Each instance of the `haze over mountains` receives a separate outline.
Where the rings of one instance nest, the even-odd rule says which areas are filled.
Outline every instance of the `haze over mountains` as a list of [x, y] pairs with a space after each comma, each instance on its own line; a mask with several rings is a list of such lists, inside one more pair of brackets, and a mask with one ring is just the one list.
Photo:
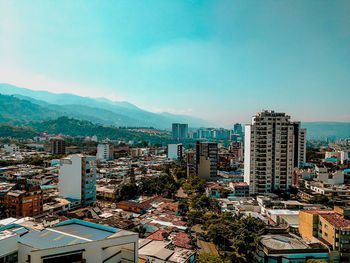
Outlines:
[[[213, 124], [195, 117], [183, 115], [179, 115], [168, 113], [154, 113], [143, 110], [132, 104], [127, 102], [117, 102], [109, 100], [105, 98], [90, 98], [66, 93], [58, 94], [45, 91], [36, 91], [18, 87], [8, 84], [0, 84], [0, 94], [12, 95], [19, 99], [28, 101], [33, 104], [31, 113], [39, 116], [31, 116], [35, 119], [29, 118], [26, 120], [39, 120], [49, 119], [57, 118], [59, 116], [66, 116], [82, 120], [86, 120], [106, 125], [111, 125], [121, 127], [153, 127], [163, 129], [169, 129], [172, 122], [182, 122], [187, 123], [192, 127], [204, 127], [213, 126]], [[18, 107], [21, 105], [28, 107], [27, 102], [23, 102], [17, 101]]]
[[[212, 127], [216, 125], [214, 124], [191, 116], [179, 115], [168, 113], [154, 113], [143, 110], [128, 102], [117, 102], [109, 100], [105, 98], [90, 98], [66, 93], [62, 94], [58, 94], [45, 91], [36, 91], [18, 87], [8, 84], [0, 84], [0, 123], [5, 123], [13, 125], [26, 125], [32, 122], [36, 122], [46, 120], [54, 120], [60, 117], [65, 116], [79, 120], [84, 120], [103, 125], [119, 127], [152, 127], [162, 129], [170, 129], [171, 123], [176, 122], [188, 123], [190, 127], [194, 128], [199, 127]], [[302, 126], [308, 129], [307, 136], [310, 139], [320, 139], [329, 137], [336, 138], [344, 138], [349, 136], [350, 132], [350, 122], [303, 122]]]

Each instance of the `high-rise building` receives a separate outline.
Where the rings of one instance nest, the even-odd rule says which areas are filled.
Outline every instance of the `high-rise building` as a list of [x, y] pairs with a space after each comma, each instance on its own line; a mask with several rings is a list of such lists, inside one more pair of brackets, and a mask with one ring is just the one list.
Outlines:
[[99, 143], [97, 147], [97, 151], [96, 158], [102, 160], [108, 160], [112, 159], [110, 152], [110, 147], [108, 143]]
[[168, 159], [173, 160], [181, 160], [183, 158], [184, 154], [184, 147], [182, 143], [180, 144], [168, 144], [167, 149], [167, 153]]
[[197, 174], [200, 178], [208, 180], [217, 178], [218, 158], [218, 144], [213, 142], [201, 142], [197, 141], [196, 146], [196, 172]]
[[90, 204], [96, 201], [96, 177], [95, 156], [87, 156], [80, 154], [75, 154], [60, 160], [59, 177], [59, 193], [61, 197], [65, 198], [69, 198], [73, 200], [80, 201], [81, 204], [84, 205]]
[[188, 138], [188, 124], [173, 123], [172, 126], [172, 136], [174, 139], [181, 140]]
[[66, 144], [65, 140], [61, 139], [52, 139], [51, 142], [51, 153], [54, 154], [65, 154], [66, 152]]
[[237, 134], [241, 135], [242, 137], [243, 133], [243, 129], [242, 124], [238, 123], [234, 124], [234, 133]]
[[[305, 137], [306, 131], [300, 128], [300, 123], [291, 122], [290, 117], [284, 113], [279, 113], [272, 111], [264, 111], [252, 117], [252, 124], [245, 127], [245, 141], [244, 178], [245, 182], [249, 184], [251, 194], [260, 194], [273, 191], [277, 189], [286, 190], [292, 185], [293, 168], [299, 166], [299, 163], [304, 162], [305, 152], [299, 149], [305, 149]], [[297, 161], [295, 161], [295, 155], [299, 156]]]
[[239, 161], [243, 161], [243, 147], [242, 142], [238, 141], [236, 142], [230, 142], [230, 151], [233, 155], [234, 157], [234, 161], [238, 162]]
[[297, 142], [294, 146], [294, 167], [296, 167], [300, 168], [304, 166], [306, 162], [306, 130], [305, 128], [301, 128], [300, 122], [294, 122], [294, 136], [295, 140], [293, 141]]
[[196, 175], [196, 165], [195, 152], [193, 151], [189, 151], [187, 152], [186, 153], [187, 174], [187, 177], [191, 177]]
[[242, 142], [242, 140], [243, 140], [241, 135], [240, 134], [232, 133], [230, 136], [230, 141], [233, 142]]

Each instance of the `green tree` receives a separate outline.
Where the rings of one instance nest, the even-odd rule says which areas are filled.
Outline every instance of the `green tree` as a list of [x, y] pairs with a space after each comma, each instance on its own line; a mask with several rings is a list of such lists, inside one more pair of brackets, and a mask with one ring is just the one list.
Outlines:
[[247, 263], [247, 260], [245, 256], [240, 254], [236, 252], [230, 252], [225, 258], [224, 262], [227, 263]]
[[136, 226], [138, 227], [134, 227], [132, 230], [132, 231], [137, 233], [139, 234], [139, 238], [143, 238], [145, 237], [146, 229], [144, 226]]
[[137, 185], [134, 183], [127, 183], [129, 184], [124, 184], [117, 188], [116, 187], [115, 193], [114, 195], [117, 201], [126, 200], [135, 198], [138, 194], [139, 193], [139, 189]]
[[189, 205], [187, 200], [186, 199], [182, 199], [184, 200], [179, 201], [178, 207], [178, 211], [181, 216], [185, 216], [188, 213], [189, 209]]
[[219, 255], [212, 254], [208, 253], [202, 253], [204, 254], [200, 254], [197, 260], [199, 261], [197, 262], [204, 263], [221, 263], [223, 262]]
[[203, 211], [199, 210], [192, 210], [187, 213], [187, 224], [190, 225], [200, 224], [202, 221]]

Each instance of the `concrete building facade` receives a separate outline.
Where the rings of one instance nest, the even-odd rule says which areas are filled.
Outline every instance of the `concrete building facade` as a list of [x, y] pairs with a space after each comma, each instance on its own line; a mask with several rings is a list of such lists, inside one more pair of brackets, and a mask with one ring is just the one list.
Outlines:
[[188, 124], [173, 123], [172, 126], [172, 136], [174, 139], [181, 140], [188, 138]]
[[183, 144], [168, 144], [167, 147], [167, 156], [169, 160], [181, 160], [183, 158], [184, 154], [184, 148]]
[[54, 154], [65, 154], [66, 152], [66, 142], [62, 139], [52, 139], [51, 142], [51, 153]]
[[96, 199], [96, 178], [95, 157], [91, 156], [87, 156], [79, 154], [76, 154], [60, 160], [59, 179], [59, 193], [61, 197], [65, 198], [69, 198], [75, 200], [79, 200], [82, 205], [92, 204]]
[[245, 157], [244, 172], [244, 176], [245, 182], [249, 184], [251, 194], [259, 194], [271, 192], [277, 189], [286, 190], [292, 185], [293, 168], [305, 162], [305, 137], [306, 131], [300, 128], [300, 123], [291, 122], [290, 117], [284, 113], [279, 113], [272, 111], [264, 111], [252, 117], [252, 124], [245, 126], [245, 149], [244, 153]]
[[218, 167], [218, 147], [217, 143], [209, 142], [201, 142], [197, 141], [196, 146], [196, 172], [199, 177], [206, 180], [217, 178], [218, 174], [217, 175]]
[[97, 147], [97, 151], [96, 158], [102, 160], [109, 160], [113, 158], [111, 158], [110, 149], [110, 145], [107, 143], [99, 143]]

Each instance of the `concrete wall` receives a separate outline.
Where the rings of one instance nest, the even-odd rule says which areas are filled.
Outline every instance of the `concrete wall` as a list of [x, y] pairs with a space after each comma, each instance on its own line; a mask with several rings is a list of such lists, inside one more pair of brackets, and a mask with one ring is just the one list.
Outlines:
[[72, 163], [71, 164], [64, 162], [66, 161], [61, 160], [61, 163], [59, 171], [59, 193], [61, 197], [66, 198], [68, 197], [81, 200], [81, 196], [82, 178], [81, 179], [82, 171], [81, 169], [82, 165], [82, 158], [78, 155], [71, 155], [70, 159]]
[[317, 217], [317, 215], [315, 215], [301, 211], [299, 213], [299, 232], [302, 237], [302, 238], [306, 238], [311, 241], [313, 237], [313, 233], [314, 217]]

